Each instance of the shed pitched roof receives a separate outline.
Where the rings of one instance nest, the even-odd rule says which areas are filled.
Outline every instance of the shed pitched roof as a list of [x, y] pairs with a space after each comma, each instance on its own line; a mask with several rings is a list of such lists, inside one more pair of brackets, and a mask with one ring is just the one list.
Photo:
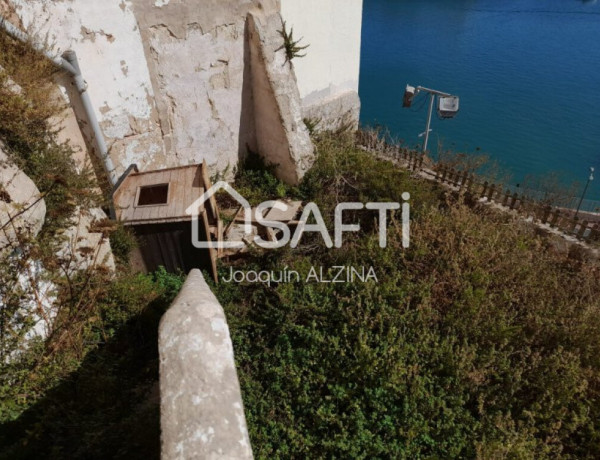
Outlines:
[[[120, 183], [113, 196], [117, 218], [127, 225], [135, 225], [187, 221], [191, 220], [191, 216], [186, 213], [186, 209], [192, 204], [211, 186], [206, 163], [196, 165], [184, 166], [153, 171], [139, 172], [130, 172]], [[209, 203], [200, 204], [199, 214], [208, 208], [211, 220], [217, 220], [216, 202], [212, 199]], [[166, 185], [166, 187], [156, 188], [153, 192], [149, 189], [158, 185]], [[152, 195], [150, 199], [143, 199], [148, 192]], [[143, 204], [148, 202], [152, 204]]]

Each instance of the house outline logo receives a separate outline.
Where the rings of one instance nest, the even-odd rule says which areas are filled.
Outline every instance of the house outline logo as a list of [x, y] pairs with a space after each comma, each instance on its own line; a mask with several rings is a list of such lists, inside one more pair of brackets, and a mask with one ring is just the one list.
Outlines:
[[[264, 249], [273, 249], [282, 247], [289, 243], [291, 248], [296, 248], [305, 231], [320, 233], [327, 247], [331, 249], [334, 245], [324, 220], [316, 203], [312, 202], [305, 205], [292, 239], [288, 225], [276, 220], [268, 220], [262, 215], [266, 209], [273, 208], [285, 211], [289, 206], [276, 200], [267, 200], [256, 207], [256, 224], [281, 230], [283, 234], [282, 239], [264, 240], [258, 235], [254, 235], [253, 242]], [[407, 249], [410, 244], [410, 195], [407, 191], [402, 194], [403, 203], [393, 202], [352, 202], [338, 203], [335, 209], [335, 248], [342, 248], [342, 233], [347, 232], [356, 232], [360, 230], [360, 224], [343, 224], [343, 210], [376, 210], [379, 214], [379, 244], [381, 248], [387, 247], [387, 221], [386, 212], [402, 208], [402, 246]], [[224, 190], [241, 205], [244, 210], [244, 236], [253, 236], [253, 211], [248, 201], [225, 181], [219, 181], [211, 187], [190, 205], [184, 212], [192, 217], [192, 243], [194, 247], [202, 249], [243, 248], [250, 243], [244, 238], [240, 241], [200, 241], [200, 228], [199, 219], [201, 206], [219, 191]], [[315, 220], [316, 224], [307, 224], [311, 214]]]
[[244, 241], [223, 241], [219, 242], [203, 241], [199, 240], [200, 231], [199, 220], [200, 213], [199, 210], [201, 206], [220, 190], [225, 190], [244, 208], [244, 232], [246, 236], [252, 235], [252, 209], [248, 201], [241, 195], [230, 185], [224, 181], [219, 181], [212, 186], [188, 207], [185, 212], [192, 217], [192, 243], [196, 248], [205, 249], [214, 248], [212, 249], [231, 248], [237, 249], [245, 246]]

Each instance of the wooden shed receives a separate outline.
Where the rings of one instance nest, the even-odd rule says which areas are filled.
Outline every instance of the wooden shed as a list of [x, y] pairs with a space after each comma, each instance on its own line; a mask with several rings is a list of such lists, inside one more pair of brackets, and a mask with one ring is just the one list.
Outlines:
[[[209, 269], [217, 282], [216, 265], [217, 251], [213, 249], [198, 249], [192, 245], [192, 234], [191, 215], [186, 214], [187, 208], [200, 198], [211, 185], [205, 161], [203, 164], [171, 168], [153, 171], [139, 172], [135, 166], [129, 168], [115, 188], [113, 195], [116, 216], [124, 225], [132, 227], [140, 245], [140, 250], [146, 269], [151, 272], [162, 265], [170, 272], [184, 271], [186, 273], [193, 268]], [[214, 241], [222, 239], [222, 228], [216, 201], [214, 196], [199, 206], [201, 241]]]

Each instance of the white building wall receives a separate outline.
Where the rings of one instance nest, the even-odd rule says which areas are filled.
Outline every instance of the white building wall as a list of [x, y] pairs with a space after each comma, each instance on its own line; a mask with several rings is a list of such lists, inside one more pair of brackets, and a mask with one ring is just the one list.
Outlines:
[[250, 150], [256, 150], [248, 52], [245, 42], [246, 16], [252, 10], [278, 11], [278, 4], [272, 0], [260, 2], [256, 0], [218, 1], [200, 0], [164, 1], [133, 0], [134, 10], [141, 29], [165, 145], [169, 160], [177, 164], [196, 164], [205, 160], [213, 173], [222, 172], [230, 180], [240, 159]]
[[[303, 104], [309, 113], [317, 106], [325, 106], [337, 99], [348, 99], [343, 105], [349, 110], [348, 104], [353, 105], [359, 104], [358, 97], [361, 39], [362, 12], [363, 0], [281, 0], [281, 12], [287, 26], [288, 32], [293, 28], [294, 41], [302, 38], [300, 45], [310, 45], [305, 51], [306, 57], [293, 59], [293, 63]], [[358, 117], [358, 106], [353, 115]], [[334, 112], [340, 109], [339, 105], [334, 108]], [[320, 115], [327, 117], [326, 111]], [[335, 112], [329, 115], [336, 117]]]
[[[280, 11], [297, 38], [304, 37], [301, 43], [310, 44], [306, 57], [293, 60], [304, 118], [326, 118], [321, 128], [335, 127], [335, 122], [345, 118], [356, 124], [359, 110], [358, 88], [362, 10], [362, 0], [8, 0], [30, 35], [48, 38], [57, 54], [69, 49], [76, 51], [92, 103], [108, 144], [111, 157], [119, 175], [133, 162], [142, 170], [148, 170], [207, 161], [212, 173], [228, 171], [228, 178], [246, 152], [257, 148], [246, 17], [249, 12], [267, 15]], [[68, 90], [71, 85], [68, 77], [59, 82]], [[85, 120], [75, 107], [85, 134]]]
[[88, 85], [88, 91], [118, 173], [123, 172], [132, 162], [147, 167], [164, 163], [165, 159], [161, 133], [154, 102], [154, 96], [141, 36], [131, 4], [124, 0], [67, 0], [63, 1], [45, 0], [12, 0], [12, 4], [28, 33], [36, 38], [47, 37], [49, 44], [58, 55], [67, 50], [74, 50], [77, 54], [83, 76]]

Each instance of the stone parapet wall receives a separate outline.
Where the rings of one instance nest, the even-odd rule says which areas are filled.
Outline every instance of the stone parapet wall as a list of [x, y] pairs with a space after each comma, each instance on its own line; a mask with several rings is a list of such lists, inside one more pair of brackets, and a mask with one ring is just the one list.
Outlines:
[[230, 459], [243, 460], [253, 458], [245, 419], [242, 399], [235, 366], [232, 343], [223, 309], [205, 281], [200, 270], [192, 270], [189, 275], [180, 293], [160, 322], [159, 337], [161, 414], [161, 456], [162, 460], [179, 459]]

